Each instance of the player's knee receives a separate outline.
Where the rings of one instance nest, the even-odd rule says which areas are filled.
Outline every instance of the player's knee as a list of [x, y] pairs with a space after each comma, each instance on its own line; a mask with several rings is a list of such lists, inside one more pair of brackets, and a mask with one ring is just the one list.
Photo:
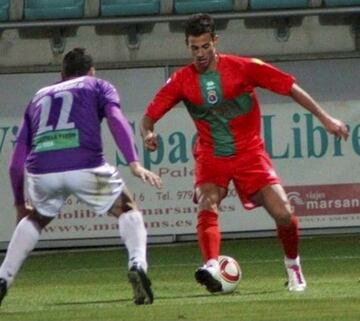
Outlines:
[[288, 209], [284, 207], [284, 208], [275, 213], [274, 214], [273, 216], [275, 220], [278, 225], [289, 225], [291, 222], [292, 213]]
[[45, 216], [41, 214], [35, 209], [34, 209], [32, 213], [29, 215], [29, 219], [35, 222], [39, 225], [41, 229], [45, 227], [47, 225], [52, 221], [53, 217], [51, 217]]
[[280, 203], [268, 210], [271, 215], [274, 219], [277, 225], [287, 225], [291, 223], [291, 219], [293, 210], [289, 202], [285, 201]]
[[137, 207], [135, 202], [127, 190], [124, 190], [119, 196], [116, 200], [113, 205], [109, 210], [109, 214], [116, 216], [114, 217], [118, 217], [123, 213], [125, 213], [130, 211], [137, 210]]
[[291, 216], [283, 215], [285, 216], [281, 216], [275, 217], [276, 224], [279, 225], [289, 225], [291, 222]]
[[202, 193], [200, 193], [198, 197], [198, 205], [200, 210], [206, 210], [216, 212], [218, 211], [218, 199], [210, 194]]
[[218, 211], [218, 207], [216, 203], [212, 202], [209, 200], [204, 200], [202, 203], [201, 200], [198, 204], [199, 210], [205, 210], [217, 213]]

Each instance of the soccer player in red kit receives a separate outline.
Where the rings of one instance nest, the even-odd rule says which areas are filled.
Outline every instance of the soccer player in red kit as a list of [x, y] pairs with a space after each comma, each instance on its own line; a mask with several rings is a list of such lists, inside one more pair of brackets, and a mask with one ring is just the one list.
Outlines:
[[242, 57], [218, 53], [216, 47], [218, 41], [212, 17], [206, 14], [195, 14], [188, 19], [185, 29], [186, 44], [193, 58], [193, 62], [175, 72], [167, 82], [158, 92], [148, 106], [142, 120], [141, 129], [145, 147], [151, 151], [157, 149], [157, 140], [153, 125], [178, 102], [183, 101], [196, 126], [198, 137], [194, 147], [195, 169], [195, 200], [198, 205], [197, 235], [204, 263], [195, 273], [196, 280], [211, 292], [219, 292], [222, 288], [219, 279], [219, 268], [218, 257], [220, 253], [221, 234], [218, 223], [219, 207], [221, 202], [226, 196], [229, 183], [233, 182], [243, 206], [248, 210], [262, 205], [275, 221], [279, 238], [284, 252], [284, 260], [288, 278], [288, 291], [304, 291], [307, 285], [301, 269], [298, 246], [299, 242], [298, 221], [291, 208], [286, 194], [266, 152], [261, 134], [261, 115], [255, 88], [261, 87], [281, 95], [286, 95], [316, 116], [328, 132], [346, 140], [349, 134], [346, 125], [341, 121], [332, 117], [306, 92], [297, 85], [294, 77], [258, 59]]

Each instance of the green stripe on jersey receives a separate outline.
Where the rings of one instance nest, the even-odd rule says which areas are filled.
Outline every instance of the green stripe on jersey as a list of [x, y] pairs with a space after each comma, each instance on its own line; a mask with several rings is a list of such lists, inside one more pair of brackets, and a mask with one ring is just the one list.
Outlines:
[[247, 93], [241, 95], [231, 100], [224, 100], [222, 87], [219, 74], [213, 70], [200, 75], [200, 81], [201, 91], [204, 103], [198, 106], [192, 104], [188, 101], [184, 102], [190, 114], [194, 120], [201, 120], [206, 121], [209, 125], [215, 151], [215, 155], [220, 156], [229, 156], [235, 154], [235, 139], [231, 130], [229, 123], [231, 120], [250, 111], [252, 104], [252, 97]]
[[78, 147], [80, 146], [79, 139], [79, 134], [78, 129], [69, 129], [67, 130], [60, 130], [47, 132], [37, 136], [34, 139], [35, 148], [34, 149], [35, 152], [41, 152], [59, 150]]

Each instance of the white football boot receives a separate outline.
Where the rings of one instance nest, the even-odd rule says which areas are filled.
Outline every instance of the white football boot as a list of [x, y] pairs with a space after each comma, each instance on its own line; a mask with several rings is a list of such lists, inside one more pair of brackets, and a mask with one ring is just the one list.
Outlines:
[[284, 260], [287, 273], [288, 277], [287, 287], [290, 292], [301, 292], [305, 290], [307, 285], [301, 269], [300, 260], [298, 256], [297, 258], [292, 260], [287, 258]]

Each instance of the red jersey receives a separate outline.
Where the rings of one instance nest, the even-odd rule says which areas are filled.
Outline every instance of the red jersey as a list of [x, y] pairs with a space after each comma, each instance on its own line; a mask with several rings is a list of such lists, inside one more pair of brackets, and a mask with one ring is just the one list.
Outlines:
[[220, 54], [216, 70], [199, 73], [194, 64], [187, 65], [174, 73], [156, 95], [147, 108], [146, 115], [156, 122], [168, 111], [179, 102], [183, 101], [196, 126], [198, 134], [197, 151], [204, 152], [209, 152], [216, 156], [230, 156], [249, 151], [264, 145], [261, 136], [261, 115], [258, 101], [255, 91], [255, 87], [261, 87], [283, 95], [289, 95], [295, 79], [292, 75], [283, 72], [273, 66], [258, 59], [241, 57], [230, 55]]

